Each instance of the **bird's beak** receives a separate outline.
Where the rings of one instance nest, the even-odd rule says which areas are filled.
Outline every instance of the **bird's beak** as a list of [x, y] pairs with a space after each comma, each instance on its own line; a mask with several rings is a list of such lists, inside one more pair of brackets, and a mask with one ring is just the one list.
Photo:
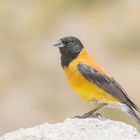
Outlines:
[[64, 45], [62, 41], [60, 40], [58, 40], [57, 43], [56, 43], [53, 45], [59, 48], [64, 47]]

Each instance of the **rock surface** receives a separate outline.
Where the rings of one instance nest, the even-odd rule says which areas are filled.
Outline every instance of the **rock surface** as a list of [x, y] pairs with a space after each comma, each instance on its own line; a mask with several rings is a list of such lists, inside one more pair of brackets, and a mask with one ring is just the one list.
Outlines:
[[140, 135], [138, 131], [133, 127], [129, 125], [122, 122], [113, 121], [108, 119], [101, 120], [96, 118], [92, 118], [82, 119], [75, 118], [73, 119], [67, 119], [63, 122], [62, 123], [50, 124], [46, 123], [32, 128], [21, 129], [14, 132], [13, 132], [6, 134], [0, 138], [0, 140], [140, 140]]

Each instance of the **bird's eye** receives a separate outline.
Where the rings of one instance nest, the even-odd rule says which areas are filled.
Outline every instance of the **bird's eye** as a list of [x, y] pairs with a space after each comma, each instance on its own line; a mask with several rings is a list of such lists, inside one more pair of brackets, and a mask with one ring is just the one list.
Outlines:
[[72, 41], [67, 43], [69, 44], [68, 45], [70, 46], [74, 43]]

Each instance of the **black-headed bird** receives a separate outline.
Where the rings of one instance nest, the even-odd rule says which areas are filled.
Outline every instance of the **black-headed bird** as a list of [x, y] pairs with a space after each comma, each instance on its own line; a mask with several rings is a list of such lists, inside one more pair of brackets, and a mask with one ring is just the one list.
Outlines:
[[86, 101], [96, 103], [97, 107], [94, 109], [83, 115], [81, 118], [85, 118], [90, 116], [99, 109], [106, 106], [111, 107], [118, 107], [131, 116], [136, 122], [140, 124], [140, 119], [136, 113], [135, 114], [134, 110], [140, 111], [139, 107], [134, 104], [128, 96], [124, 89], [122, 87], [112, 76], [96, 63], [96, 61], [91, 57], [89, 55], [81, 42], [78, 38], [69, 36], [70, 37], [65, 37], [60, 39], [54, 46], [56, 46], [59, 48], [61, 55], [61, 64], [66, 76], [66, 78], [68, 82], [71, 87], [81, 98], [82, 99]]

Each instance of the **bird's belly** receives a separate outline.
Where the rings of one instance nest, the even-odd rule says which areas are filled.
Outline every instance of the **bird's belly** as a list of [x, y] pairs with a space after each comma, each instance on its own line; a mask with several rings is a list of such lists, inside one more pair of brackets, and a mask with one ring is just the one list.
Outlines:
[[92, 101], [96, 100], [102, 102], [114, 102], [118, 100], [110, 94], [100, 88], [95, 84], [89, 81], [82, 76], [78, 70], [74, 70], [66, 69], [64, 70], [67, 78], [68, 82], [72, 88], [83, 100], [88, 101]]

